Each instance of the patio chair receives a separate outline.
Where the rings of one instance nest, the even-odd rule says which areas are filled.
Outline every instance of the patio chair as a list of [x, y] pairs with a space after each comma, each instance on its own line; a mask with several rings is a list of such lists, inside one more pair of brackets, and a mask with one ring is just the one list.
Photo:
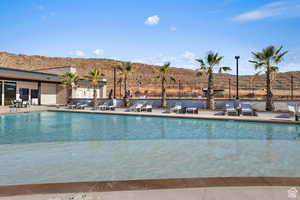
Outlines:
[[225, 107], [225, 114], [227, 114], [229, 116], [238, 116], [238, 112], [234, 107], [234, 106], [230, 104], [226, 104]]
[[252, 116], [256, 116], [256, 113], [254, 109], [252, 108], [251, 104], [241, 104], [241, 111], [242, 115]]
[[151, 104], [147, 104], [143, 106], [141, 110], [141, 111], [152, 112], [152, 105]]

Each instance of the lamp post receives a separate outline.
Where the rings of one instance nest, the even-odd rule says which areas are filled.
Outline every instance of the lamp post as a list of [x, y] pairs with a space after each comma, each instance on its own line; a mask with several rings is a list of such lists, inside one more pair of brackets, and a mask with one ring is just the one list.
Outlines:
[[240, 56], [235, 56], [236, 62], [236, 99], [239, 100], [239, 62]]
[[231, 99], [231, 78], [229, 78], [229, 99]]
[[116, 75], [117, 77], [116, 73], [117, 69], [115, 66], [113, 69], [113, 76], [114, 84], [113, 89], [114, 87], [113, 92], [113, 98], [116, 99], [116, 88], [117, 84], [116, 83], [116, 77], [117, 79]]
[[293, 100], [294, 96], [294, 86], [293, 75], [291, 75], [291, 100]]

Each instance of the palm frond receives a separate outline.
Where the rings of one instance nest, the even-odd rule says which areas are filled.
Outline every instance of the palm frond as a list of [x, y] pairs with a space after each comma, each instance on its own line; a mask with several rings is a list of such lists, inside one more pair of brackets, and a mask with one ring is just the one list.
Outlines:
[[226, 71], [230, 71], [232, 69], [230, 67], [224, 66], [225, 67], [220, 67], [219, 69], [219, 73], [226, 72]]

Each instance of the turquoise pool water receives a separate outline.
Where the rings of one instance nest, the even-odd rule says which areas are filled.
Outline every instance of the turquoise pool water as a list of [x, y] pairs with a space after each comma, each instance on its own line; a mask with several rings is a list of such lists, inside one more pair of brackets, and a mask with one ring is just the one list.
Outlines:
[[0, 185], [7, 185], [41, 183], [87, 181], [126, 180], [160, 178], [177, 178], [226, 176], [281, 176], [300, 177], [300, 125], [291, 124], [246, 122], [215, 120], [189, 119], [174, 118], [78, 113], [56, 112], [41, 112], [0, 116]]

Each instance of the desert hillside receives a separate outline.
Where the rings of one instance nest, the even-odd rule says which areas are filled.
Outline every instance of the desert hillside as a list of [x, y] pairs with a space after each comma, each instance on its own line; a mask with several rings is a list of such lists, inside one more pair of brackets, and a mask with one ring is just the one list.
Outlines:
[[[30, 70], [53, 67], [60, 66], [71, 66], [76, 67], [77, 71], [80, 76], [84, 76], [91, 68], [97, 68], [105, 74], [109, 84], [108, 87], [112, 89], [113, 79], [113, 67], [122, 64], [122, 61], [108, 59], [82, 58], [69, 58], [38, 56], [31, 56], [20, 54], [15, 54], [4, 52], [0, 52], [0, 66], [7, 67]], [[207, 87], [205, 76], [201, 78], [195, 76], [195, 71], [187, 69], [171, 67], [170, 73], [177, 79], [176, 83], [170, 82], [168, 92], [170, 96], [182, 95], [191, 97], [202, 95], [201, 89]], [[135, 95], [139, 93], [151, 95], [152, 96], [158, 95], [160, 91], [159, 81], [156, 79], [158, 66], [156, 66], [138, 63], [134, 63], [134, 73], [130, 74], [129, 86]], [[300, 72], [295, 72], [277, 73], [274, 78], [273, 83], [273, 87], [275, 95], [284, 96], [288, 96], [290, 93], [291, 83], [290, 85], [291, 75], [294, 75], [294, 81], [295, 95], [300, 95]], [[240, 85], [242, 95], [246, 95], [254, 91], [258, 95], [264, 95], [265, 77], [262, 75], [255, 79], [251, 76], [240, 76]], [[215, 87], [218, 89], [225, 89], [225, 95], [229, 94], [228, 90], [229, 86], [229, 79], [231, 79], [231, 96], [235, 93], [234, 88], [236, 83], [234, 75], [226, 74], [216, 74], [215, 79]], [[120, 92], [120, 87], [118, 84], [118, 95]]]

